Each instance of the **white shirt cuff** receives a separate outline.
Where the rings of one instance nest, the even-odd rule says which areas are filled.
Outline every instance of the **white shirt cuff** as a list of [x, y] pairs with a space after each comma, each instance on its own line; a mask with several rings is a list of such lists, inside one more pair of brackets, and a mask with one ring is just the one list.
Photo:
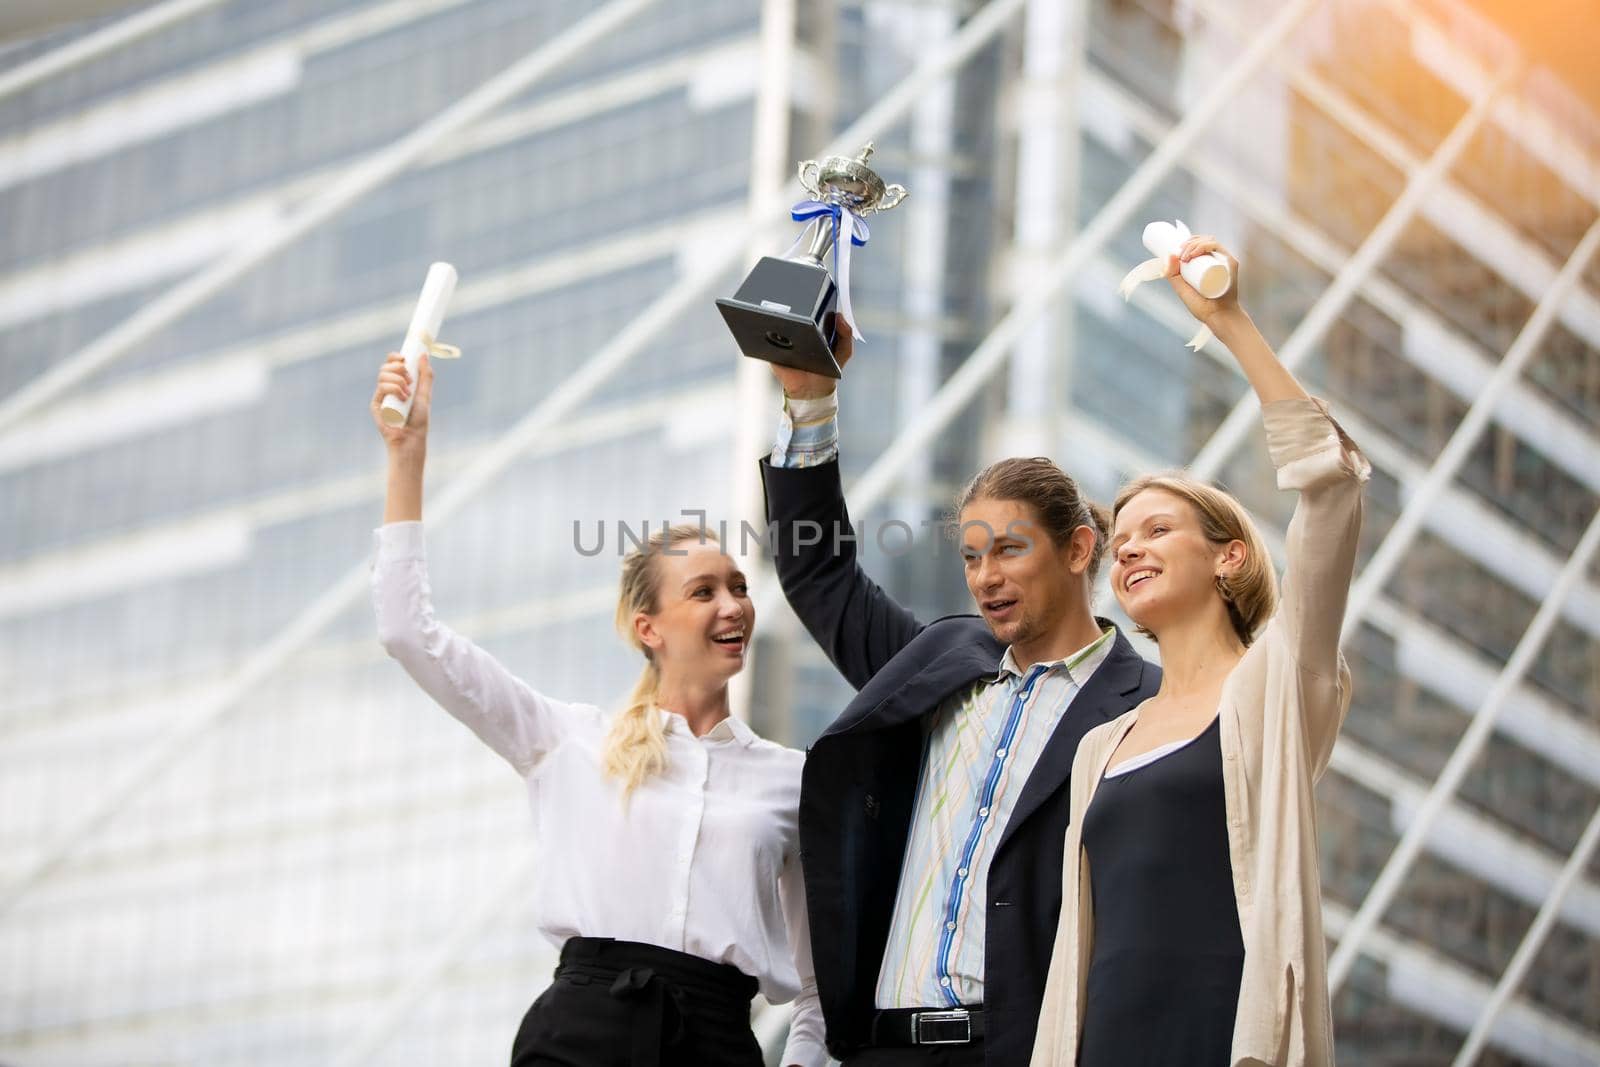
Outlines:
[[838, 411], [838, 392], [835, 390], [823, 397], [806, 399], [784, 396], [785, 410], [794, 424], [814, 424], [836, 416]]
[[374, 544], [377, 554], [384, 559], [426, 559], [424, 529], [422, 521], [403, 521], [383, 524], [374, 530]]

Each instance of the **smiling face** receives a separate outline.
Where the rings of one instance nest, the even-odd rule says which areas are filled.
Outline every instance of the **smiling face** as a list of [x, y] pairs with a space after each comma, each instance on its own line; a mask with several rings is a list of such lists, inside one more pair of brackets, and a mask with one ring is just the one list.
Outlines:
[[681, 678], [705, 685], [724, 681], [741, 671], [754, 631], [755, 613], [745, 577], [734, 560], [713, 541], [683, 540], [653, 559], [657, 581], [654, 612], [636, 611], [633, 621], [636, 635], [665, 677]]
[[1057, 546], [1041, 526], [1032, 507], [1024, 502], [981, 497], [969, 501], [960, 514], [960, 545], [967, 587], [987, 625], [1002, 644], [1024, 646], [1049, 639], [1076, 612], [1083, 612], [1088, 593], [1085, 572], [1093, 554], [1094, 532], [1080, 526], [1066, 544]]
[[1113, 560], [1110, 572], [1111, 585], [1121, 607], [1134, 622], [1156, 636], [1176, 619], [1193, 618], [1197, 612], [1215, 615], [1231, 629], [1226, 604], [1218, 590], [1217, 577], [1231, 575], [1244, 561], [1246, 548], [1242, 541], [1213, 542], [1205, 537], [1201, 516], [1187, 499], [1160, 488], [1147, 488], [1126, 499], [1117, 511], [1110, 546]]

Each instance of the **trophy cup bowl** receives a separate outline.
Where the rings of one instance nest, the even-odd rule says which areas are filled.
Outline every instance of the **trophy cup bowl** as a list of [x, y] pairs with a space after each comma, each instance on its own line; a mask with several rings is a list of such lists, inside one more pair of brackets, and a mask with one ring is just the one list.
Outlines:
[[[790, 254], [782, 257], [762, 256], [733, 296], [715, 301], [743, 355], [839, 379], [841, 371], [832, 354], [838, 319], [832, 316], [839, 296], [838, 285], [825, 263], [835, 243], [835, 217], [822, 213], [811, 219]], [[833, 156], [799, 163], [799, 181], [816, 202], [841, 209], [840, 241], [851, 241], [851, 215], [862, 217], [897, 206], [908, 194], [902, 185], [887, 185], [867, 164], [875, 146], [868, 142], [858, 157]]]

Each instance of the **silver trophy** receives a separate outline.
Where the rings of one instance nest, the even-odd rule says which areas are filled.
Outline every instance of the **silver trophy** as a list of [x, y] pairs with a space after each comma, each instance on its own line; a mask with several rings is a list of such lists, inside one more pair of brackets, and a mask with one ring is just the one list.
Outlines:
[[838, 327], [855, 328], [849, 297], [850, 248], [867, 240], [866, 216], [895, 207], [908, 195], [899, 184], [887, 185], [867, 164], [875, 146], [868, 142], [858, 157], [831, 156], [821, 161], [808, 160], [798, 164], [799, 181], [812, 198], [794, 207], [791, 217], [808, 225], [784, 256], [761, 258], [732, 297], [715, 301], [744, 355], [836, 378], [842, 375], [832, 351]]

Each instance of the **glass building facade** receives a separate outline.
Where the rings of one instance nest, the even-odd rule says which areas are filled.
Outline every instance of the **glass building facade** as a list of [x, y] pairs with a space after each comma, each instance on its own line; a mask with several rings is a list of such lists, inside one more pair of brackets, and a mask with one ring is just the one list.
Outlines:
[[[777, 418], [713, 309], [755, 257], [791, 240], [775, 184], [866, 115], [880, 173], [912, 190], [858, 251], [852, 290], [865, 337], [842, 388], [842, 462], [872, 573], [924, 618], [967, 608], [958, 562], [936, 529], [959, 485], [983, 463], [1006, 454], [1052, 454], [1103, 500], [1132, 472], [1192, 463], [1240, 495], [1277, 545], [1292, 502], [1275, 491], [1259, 433], [1226, 428], [1247, 388], [1224, 351], [1183, 348], [1193, 323], [1160, 285], [1116, 296], [1147, 220], [1175, 217], [1222, 236], [1241, 258], [1243, 298], [1265, 333], [1336, 412], [1375, 465], [1347, 643], [1355, 700], [1318, 798], [1329, 947], [1360, 940], [1333, 1004], [1342, 1065], [1450, 1064], [1554, 891], [1563, 892], [1475, 1063], [1600, 1064], [1600, 859], [1562, 878], [1600, 805], [1600, 567], [1580, 556], [1600, 502], [1600, 118], [1497, 28], [1454, 2], [715, 0], [647, 4], [476, 120], [439, 132], [407, 165], [176, 316], [112, 348], [123, 331], [358, 178], [373, 160], [605, 7], [575, 0], [226, 0], [48, 76], [20, 78], [63, 48], [88, 46], [139, 8], [0, 49], [0, 406], [15, 417], [0, 430], [0, 1063], [20, 1067], [497, 1062], [555, 959], [531, 924], [537, 884], [523, 794], [512, 772], [423, 695], [377, 647], [363, 570], [384, 495], [383, 452], [365, 409], [383, 353], [397, 346], [428, 263], [451, 261], [462, 278], [442, 333], [466, 355], [438, 366], [428, 488], [433, 581], [441, 617], [551, 694], [611, 705], [640, 667], [610, 628], [623, 535], [692, 512], [755, 523], [756, 467]], [[850, 696], [763, 577], [748, 715], [765, 734], [803, 747]], [[915, 448], [894, 447], [1013, 315], [1026, 318], [978, 389]], [[1360, 913], [1408, 828], [1425, 819], [1420, 850], [1368, 933]], [[1494, 724], [1447, 796], [1434, 789], [1478, 715]], [[99, 351], [111, 357], [35, 403], [27, 392]], [[783, 1012], [761, 1013], [757, 1029], [775, 1039]]]

